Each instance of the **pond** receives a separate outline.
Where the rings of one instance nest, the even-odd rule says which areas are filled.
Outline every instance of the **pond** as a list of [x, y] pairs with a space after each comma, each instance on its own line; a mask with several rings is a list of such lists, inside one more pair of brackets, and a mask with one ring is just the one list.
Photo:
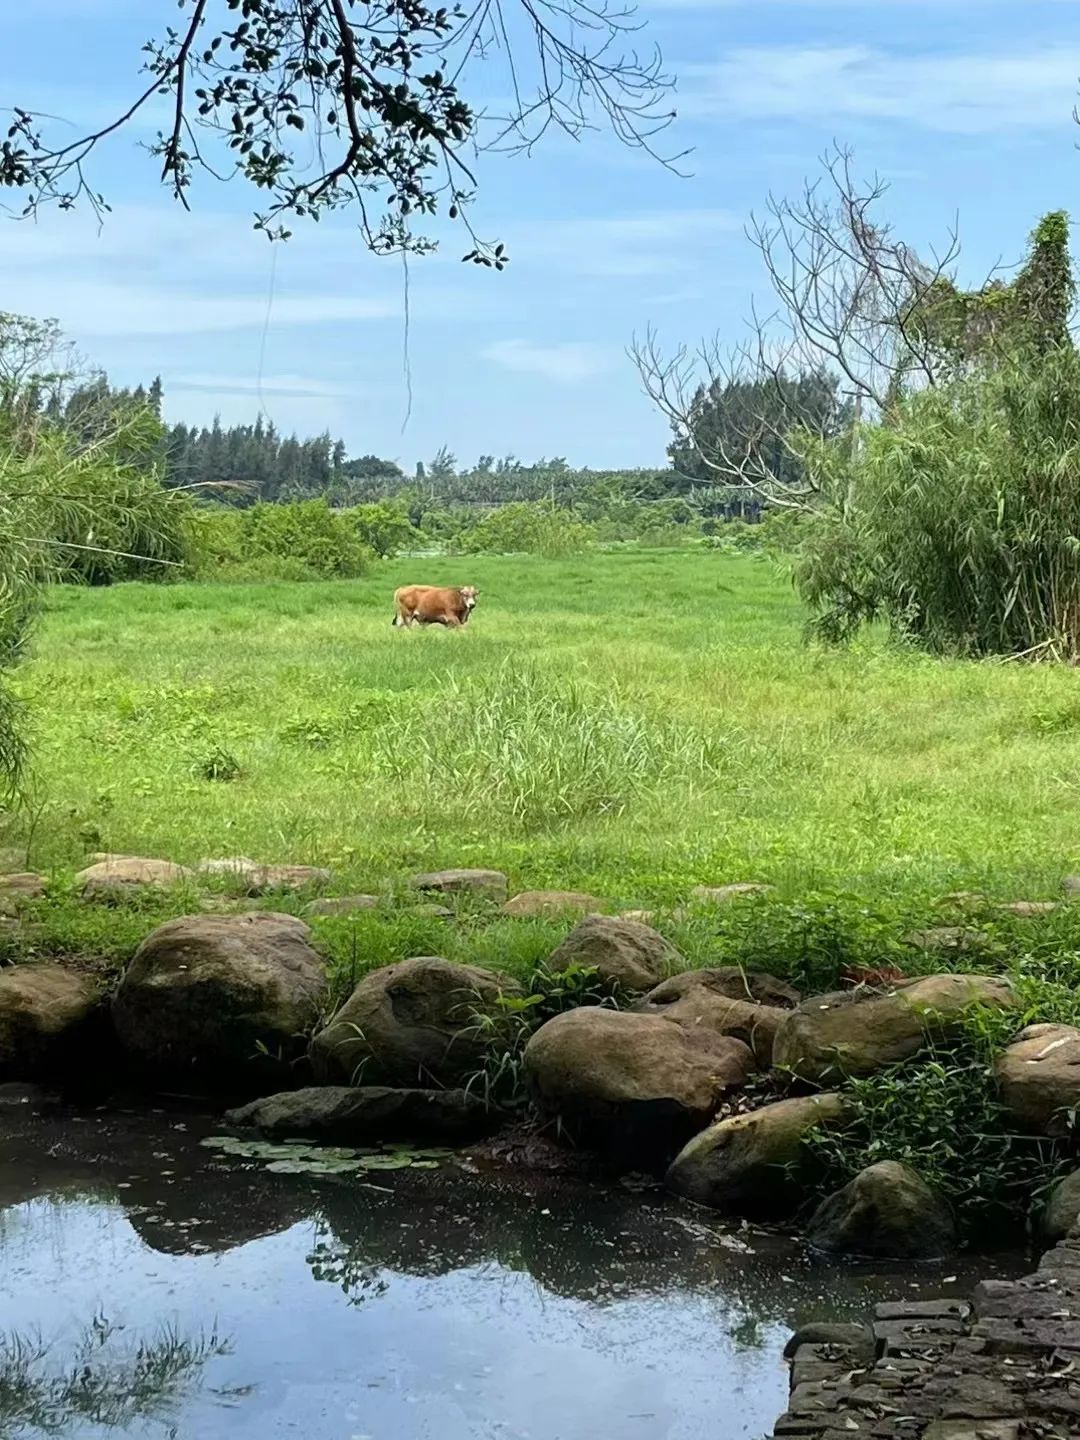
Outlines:
[[212, 1118], [180, 1110], [70, 1110], [0, 1102], [0, 1436], [143, 1437], [346, 1440], [732, 1440], [766, 1434], [785, 1405], [788, 1378], [780, 1354], [791, 1328], [810, 1319], [865, 1318], [875, 1299], [965, 1293], [981, 1275], [1023, 1273], [1023, 1256], [891, 1274], [816, 1263], [787, 1238], [754, 1233], [653, 1192], [521, 1173], [479, 1173], [454, 1161], [378, 1174], [283, 1174], [200, 1143], [219, 1131]]

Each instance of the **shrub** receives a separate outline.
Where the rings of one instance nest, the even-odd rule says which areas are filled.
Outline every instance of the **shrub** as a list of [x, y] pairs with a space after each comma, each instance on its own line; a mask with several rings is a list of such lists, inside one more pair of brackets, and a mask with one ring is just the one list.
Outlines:
[[556, 556], [580, 552], [591, 548], [595, 542], [595, 533], [592, 526], [578, 519], [569, 511], [540, 502], [517, 502], [502, 506], [463, 526], [451, 542], [451, 547], [462, 553], [533, 553]]
[[1080, 659], [1080, 356], [1069, 345], [1041, 353], [1029, 352], [903, 401], [889, 423], [859, 431], [854, 459], [848, 442], [809, 446], [808, 454], [829, 502], [809, 527], [796, 580], [815, 615], [814, 628], [827, 639], [843, 639], [868, 622], [883, 619], [895, 632], [937, 653], [981, 656], [998, 654]]
[[386, 500], [354, 506], [346, 513], [361, 544], [381, 558], [390, 558], [421, 543], [423, 537], [411, 522], [402, 505]]
[[1016, 1019], [987, 1012], [973, 1017], [960, 1040], [906, 1063], [848, 1083], [847, 1095], [854, 1112], [852, 1123], [840, 1130], [816, 1132], [811, 1138], [812, 1149], [825, 1170], [822, 1189], [827, 1192], [846, 1183], [863, 1169], [885, 1159], [908, 1164], [952, 1203], [963, 1236], [986, 1238], [987, 1231], [1026, 1222], [1045, 1199], [1046, 1192], [1067, 1166], [1075, 1148], [1072, 1137], [1052, 1138], [1021, 1133], [997, 1095], [993, 1066], [998, 1052], [1016, 1030]]
[[348, 512], [333, 512], [322, 499], [279, 504], [259, 503], [246, 510], [207, 510], [199, 513], [194, 533], [201, 577], [233, 580], [355, 578], [365, 574], [373, 554], [360, 538]]

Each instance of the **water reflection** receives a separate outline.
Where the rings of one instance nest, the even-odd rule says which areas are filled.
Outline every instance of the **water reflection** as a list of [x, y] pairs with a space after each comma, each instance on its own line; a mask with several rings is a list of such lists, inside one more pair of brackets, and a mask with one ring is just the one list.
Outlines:
[[[658, 1194], [596, 1189], [552, 1179], [401, 1170], [377, 1188], [359, 1188], [353, 1179], [277, 1175], [225, 1161], [197, 1143], [216, 1126], [191, 1115], [110, 1114], [32, 1117], [6, 1130], [0, 1145], [0, 1317], [24, 1334], [39, 1331], [70, 1356], [82, 1342], [69, 1317], [103, 1311], [129, 1335], [170, 1336], [200, 1358], [185, 1384], [178, 1372], [169, 1407], [82, 1414], [70, 1433], [92, 1440], [107, 1434], [263, 1440], [300, 1433], [310, 1440], [738, 1440], [766, 1433], [784, 1404], [787, 1379], [779, 1356], [789, 1329], [808, 1319], [862, 1318], [874, 1299], [942, 1289], [942, 1272], [883, 1276], [816, 1266], [786, 1239], [742, 1233]], [[0, 1437], [51, 1434], [24, 1411], [7, 1416], [0, 1401]], [[203, 1350], [184, 1336], [226, 1336], [231, 1346]], [[132, 1373], [121, 1360], [113, 1373], [128, 1395]], [[959, 1270], [951, 1291], [964, 1290], [968, 1277]]]
[[151, 1339], [131, 1340], [102, 1314], [95, 1315], [71, 1350], [62, 1355], [38, 1333], [0, 1332], [0, 1437], [34, 1434], [55, 1437], [86, 1434], [87, 1427], [131, 1433], [134, 1426], [151, 1421], [166, 1424], [199, 1380], [201, 1370], [212, 1357], [226, 1354], [229, 1346], [215, 1334], [186, 1337], [167, 1327]]

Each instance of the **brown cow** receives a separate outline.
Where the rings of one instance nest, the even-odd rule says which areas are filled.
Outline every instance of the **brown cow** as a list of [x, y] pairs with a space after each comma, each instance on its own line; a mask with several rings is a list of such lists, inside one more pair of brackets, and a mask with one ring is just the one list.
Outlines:
[[394, 596], [396, 612], [392, 624], [406, 629], [413, 625], [441, 624], [450, 628], [458, 628], [464, 625], [476, 604], [478, 592], [475, 586], [455, 587], [409, 586], [397, 589]]

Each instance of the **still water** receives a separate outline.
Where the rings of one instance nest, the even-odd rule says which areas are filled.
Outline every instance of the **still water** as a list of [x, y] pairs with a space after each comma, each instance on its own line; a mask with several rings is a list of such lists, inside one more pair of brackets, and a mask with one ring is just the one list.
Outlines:
[[983, 1273], [1022, 1273], [1024, 1259], [888, 1274], [817, 1264], [788, 1239], [750, 1233], [658, 1195], [528, 1175], [475, 1174], [451, 1164], [438, 1171], [397, 1171], [362, 1189], [354, 1176], [277, 1175], [199, 1146], [218, 1127], [207, 1117], [172, 1111], [73, 1111], [0, 1103], [0, 1438], [43, 1436], [258, 1440], [297, 1436], [309, 1440], [741, 1440], [764, 1435], [785, 1405], [787, 1379], [780, 1352], [792, 1327], [809, 1319], [865, 1318], [875, 1299], [966, 1291]]

